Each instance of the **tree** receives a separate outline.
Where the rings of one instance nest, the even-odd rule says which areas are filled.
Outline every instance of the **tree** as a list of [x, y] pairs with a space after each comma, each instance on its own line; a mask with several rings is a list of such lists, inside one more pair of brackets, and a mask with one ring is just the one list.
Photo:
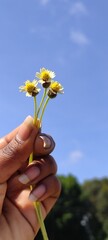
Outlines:
[[[87, 181], [83, 184], [79, 184], [76, 178], [71, 175], [66, 176], [59, 176], [62, 185], [62, 189], [61, 194], [58, 201], [55, 206], [49, 214], [45, 221], [46, 226], [48, 234], [50, 240], [61, 240], [59, 239], [66, 240], [70, 239], [79, 240], [104, 240], [107, 236], [106, 232], [107, 226], [107, 221], [102, 221], [102, 216], [106, 217], [105, 216], [105, 212], [103, 213], [104, 207], [106, 206], [104, 202], [105, 198], [105, 194], [103, 194], [102, 185], [99, 180]], [[42, 240], [41, 232], [37, 235], [36, 240]], [[105, 187], [105, 183], [107, 186], [107, 181], [103, 183], [105, 192], [106, 193], [107, 191]], [[102, 200], [101, 204], [99, 199]], [[106, 201], [107, 199], [107, 193], [106, 195]], [[102, 203], [105, 205], [102, 207]]]
[[[46, 224], [47, 230], [49, 237], [49, 239], [54, 240], [60, 240], [60, 239], [64, 240], [68, 239], [83, 240], [88, 240], [88, 238], [84, 228], [81, 224], [82, 216], [83, 216], [82, 209], [82, 203], [80, 199], [81, 191], [81, 190], [80, 186], [75, 177], [68, 175], [67, 177], [61, 176], [59, 176], [62, 185], [62, 189], [60, 197], [58, 201], [52, 211], [47, 218], [45, 222]], [[41, 239], [43, 238], [38, 238]]]
[[105, 239], [105, 237], [108, 237], [108, 201], [108, 179], [105, 178], [101, 180], [97, 179], [94, 179], [90, 181], [86, 181], [82, 186], [82, 193], [84, 198], [88, 199], [89, 203], [90, 204], [88, 208], [89, 210], [92, 214], [93, 217], [94, 215], [96, 219], [97, 219], [100, 226], [97, 230], [97, 228], [95, 228], [95, 231], [97, 231], [98, 239]]

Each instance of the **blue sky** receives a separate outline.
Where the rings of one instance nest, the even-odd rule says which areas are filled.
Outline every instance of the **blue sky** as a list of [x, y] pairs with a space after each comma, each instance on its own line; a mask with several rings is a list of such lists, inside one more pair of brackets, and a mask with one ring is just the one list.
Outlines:
[[50, 101], [45, 113], [43, 121], [42, 131], [51, 134], [56, 142], [56, 147], [53, 153], [58, 165], [58, 174], [73, 174], [80, 182], [97, 177], [100, 178], [108, 176], [108, 29], [107, 25], [108, 21], [108, 16], [107, 12], [108, 6], [108, 1], [90, 0], [81, 1], [73, 0], [4, 0], [0, 0], [0, 81], [1, 85], [0, 90], [0, 113], [1, 123], [0, 136], [5, 135], [22, 122], [26, 116], [33, 113], [33, 98], [26, 98], [24, 94], [19, 93], [18, 88], [28, 79], [33, 80], [36, 72], [43, 67], [56, 72], [56, 81], [60, 81], [64, 88], [64, 94]]

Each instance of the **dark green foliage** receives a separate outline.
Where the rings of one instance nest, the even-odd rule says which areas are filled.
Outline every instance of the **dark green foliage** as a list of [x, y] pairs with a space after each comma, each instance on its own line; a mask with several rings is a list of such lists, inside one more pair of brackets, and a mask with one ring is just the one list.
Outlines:
[[[91, 181], [86, 181], [83, 185], [79, 184], [76, 178], [71, 175], [66, 176], [59, 176], [62, 186], [62, 190], [59, 199], [54, 207], [47, 217], [45, 223], [48, 235], [50, 240], [72, 240], [70, 239], [77, 240], [106, 240], [108, 236], [108, 197], [108, 179], [99, 180], [95, 179]], [[42, 240], [42, 235], [40, 230], [35, 240]]]
[[[62, 176], [60, 177], [59, 177], [62, 184], [62, 188], [61, 195], [56, 205], [56, 206], [52, 211], [52, 212], [49, 216], [49, 225], [50, 223], [50, 215], [52, 215], [52, 230], [50, 227], [49, 235], [51, 240], [56, 239], [56, 240], [63, 239], [70, 239], [71, 237], [74, 239], [78, 239], [80, 235], [80, 239], [83, 240], [84, 238], [84, 234], [85, 230], [84, 229], [81, 225], [81, 223], [80, 223], [82, 218], [81, 207], [80, 197], [81, 191], [80, 187], [75, 178], [71, 176], [69, 176], [66, 178]], [[48, 218], [47, 221], [48, 223]]]
[[105, 233], [105, 234], [108, 238], [108, 179], [106, 178], [101, 179], [103, 180], [96, 179], [90, 180], [92, 181], [87, 181], [83, 184], [82, 188], [83, 196], [85, 195], [89, 200], [92, 205], [93, 205], [95, 212], [95, 214], [98, 219], [102, 225], [102, 228]]

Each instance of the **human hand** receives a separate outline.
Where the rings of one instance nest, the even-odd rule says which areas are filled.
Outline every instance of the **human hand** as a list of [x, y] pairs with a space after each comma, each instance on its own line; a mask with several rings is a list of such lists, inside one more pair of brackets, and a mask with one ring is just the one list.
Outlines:
[[[53, 139], [49, 136], [45, 134], [39, 133], [38, 129], [33, 125], [33, 119], [29, 116], [20, 126], [0, 140], [0, 240], [33, 240], [39, 229], [39, 225], [33, 203], [34, 200], [39, 200], [41, 203], [43, 217], [45, 218], [59, 197], [61, 188], [60, 183], [56, 176], [57, 166], [55, 161], [52, 156], [48, 155], [53, 151], [55, 145]], [[33, 163], [28, 166], [28, 160], [29, 156], [32, 151], [34, 152], [34, 159]], [[30, 185], [33, 185], [33, 189], [30, 193]]]

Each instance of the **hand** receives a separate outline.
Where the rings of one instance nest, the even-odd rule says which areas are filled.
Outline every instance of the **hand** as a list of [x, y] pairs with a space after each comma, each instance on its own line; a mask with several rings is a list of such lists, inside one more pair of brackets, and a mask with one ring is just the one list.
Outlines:
[[[33, 240], [39, 229], [39, 225], [33, 203], [33, 201], [38, 200], [41, 202], [42, 212], [44, 219], [48, 213], [54, 205], [58, 198], [60, 194], [61, 188], [60, 183], [56, 176], [57, 166], [55, 161], [52, 156], [48, 155], [53, 151], [55, 145], [53, 139], [48, 135], [40, 133], [37, 128], [33, 124], [33, 119], [29, 116], [21, 125], [3, 138], [0, 139], [0, 240]], [[34, 152], [34, 161], [28, 167], [28, 160], [29, 156], [32, 151]], [[33, 185], [33, 189], [30, 193], [30, 187], [31, 183]]]

